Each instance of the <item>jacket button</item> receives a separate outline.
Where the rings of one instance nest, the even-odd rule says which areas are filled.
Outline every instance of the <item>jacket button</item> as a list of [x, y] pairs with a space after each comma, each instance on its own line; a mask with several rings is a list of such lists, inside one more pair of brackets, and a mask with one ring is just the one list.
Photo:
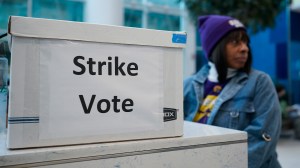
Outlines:
[[239, 116], [239, 112], [237, 111], [232, 111], [231, 113], [230, 111], [230, 116], [233, 118], [235, 118]]
[[264, 140], [268, 142], [272, 140], [270, 139], [272, 139], [270, 135], [266, 133], [263, 133], [262, 136]]

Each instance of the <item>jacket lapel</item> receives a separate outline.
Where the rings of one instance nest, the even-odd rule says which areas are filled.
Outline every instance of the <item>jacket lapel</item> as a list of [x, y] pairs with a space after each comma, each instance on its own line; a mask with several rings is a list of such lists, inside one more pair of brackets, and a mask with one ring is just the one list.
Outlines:
[[204, 83], [208, 75], [209, 69], [210, 67], [207, 65], [206, 65], [195, 75], [195, 79], [193, 85], [194, 89], [196, 94], [198, 107], [194, 110], [198, 111], [199, 107], [202, 103], [204, 91]]
[[184, 118], [187, 120], [192, 121], [194, 117], [198, 111], [200, 104], [202, 104], [203, 95], [204, 89], [204, 83], [207, 77], [209, 69], [210, 68], [206, 65], [207, 66], [203, 66], [203, 68], [194, 75], [193, 74], [192, 85], [192, 89], [194, 90], [190, 91], [190, 97], [192, 94], [193, 101], [194, 101], [190, 107], [191, 112], [189, 113], [188, 117]]
[[212, 124], [217, 113], [222, 104], [228, 100], [234, 97], [241, 88], [245, 85], [247, 81], [248, 75], [245, 73], [240, 72], [240, 73], [237, 74], [237, 76], [233, 77], [229, 82], [224, 88], [222, 92], [220, 94], [216, 101], [210, 116], [208, 120], [207, 124]]

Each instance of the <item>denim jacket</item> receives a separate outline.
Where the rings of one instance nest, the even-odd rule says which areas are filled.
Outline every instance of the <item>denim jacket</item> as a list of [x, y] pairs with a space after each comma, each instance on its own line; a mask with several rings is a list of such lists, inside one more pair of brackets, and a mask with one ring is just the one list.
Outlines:
[[[281, 167], [277, 159], [276, 146], [279, 137], [281, 126], [281, 117], [280, 108], [277, 95], [273, 84], [269, 76], [262, 72], [255, 70], [251, 70], [250, 74], [239, 72], [229, 81], [220, 94], [212, 110], [209, 118], [207, 124], [228, 128], [246, 131], [248, 135], [248, 168], [276, 168]], [[185, 120], [192, 121], [195, 115], [203, 101], [204, 83], [208, 75], [209, 67], [207, 64], [196, 74], [190, 77], [184, 81], [184, 114]]]

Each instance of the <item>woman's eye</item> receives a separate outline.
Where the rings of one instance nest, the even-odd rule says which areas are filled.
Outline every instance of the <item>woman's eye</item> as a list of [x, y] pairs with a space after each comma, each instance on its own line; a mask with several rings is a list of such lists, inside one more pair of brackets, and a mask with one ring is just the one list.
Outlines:
[[233, 44], [237, 44], [239, 42], [236, 40], [232, 40], [231, 43]]

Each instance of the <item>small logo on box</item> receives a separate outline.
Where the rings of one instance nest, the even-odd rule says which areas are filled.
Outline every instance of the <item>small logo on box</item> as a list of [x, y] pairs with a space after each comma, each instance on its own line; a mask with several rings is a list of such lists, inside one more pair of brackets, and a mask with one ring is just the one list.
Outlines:
[[177, 113], [178, 109], [170, 108], [164, 108], [164, 122], [175, 120], [177, 119]]
[[186, 34], [173, 34], [172, 37], [172, 43], [177, 43], [186, 44], [187, 37]]

